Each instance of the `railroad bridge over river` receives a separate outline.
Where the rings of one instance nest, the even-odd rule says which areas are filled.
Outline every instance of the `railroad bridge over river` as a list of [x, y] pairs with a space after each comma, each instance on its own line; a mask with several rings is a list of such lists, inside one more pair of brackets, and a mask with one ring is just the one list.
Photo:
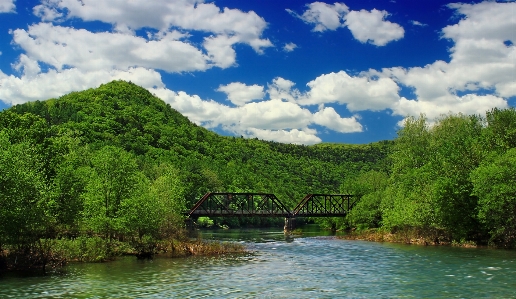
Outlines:
[[290, 230], [292, 227], [292, 220], [297, 217], [345, 217], [358, 201], [351, 195], [343, 194], [308, 194], [300, 201], [294, 209], [290, 209], [273, 194], [267, 193], [232, 193], [210, 192], [203, 196], [187, 214], [191, 218], [195, 219], [199, 217], [281, 217], [285, 218], [285, 230]]

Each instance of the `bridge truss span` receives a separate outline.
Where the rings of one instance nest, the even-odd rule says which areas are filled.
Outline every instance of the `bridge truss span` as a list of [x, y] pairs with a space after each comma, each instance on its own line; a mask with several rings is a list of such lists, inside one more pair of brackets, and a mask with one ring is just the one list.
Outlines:
[[278, 217], [291, 218], [291, 214], [289, 210], [274, 194], [262, 193], [231, 193], [209, 192], [202, 197], [188, 213], [189, 217], [254, 217]]
[[352, 195], [346, 194], [308, 194], [297, 205], [292, 212], [292, 217], [343, 217], [347, 215], [349, 211], [353, 208], [357, 201]]
[[266, 193], [238, 193], [216, 192], [209, 192], [203, 196], [187, 214], [190, 218], [207, 217], [282, 217], [286, 218], [305, 217], [345, 217], [358, 201], [352, 195], [342, 194], [309, 194], [302, 199], [293, 210], [288, 209], [274, 194]]

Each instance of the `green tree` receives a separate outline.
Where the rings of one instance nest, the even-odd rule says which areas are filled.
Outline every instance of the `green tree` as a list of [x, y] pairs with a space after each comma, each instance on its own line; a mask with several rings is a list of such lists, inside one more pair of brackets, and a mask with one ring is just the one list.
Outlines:
[[367, 172], [362, 173], [356, 177], [347, 179], [341, 186], [341, 193], [352, 194], [357, 203], [348, 216], [350, 224], [360, 229], [367, 228], [376, 228], [381, 225], [382, 217], [381, 209], [380, 208], [384, 192], [388, 182], [388, 178], [387, 174], [377, 171], [372, 170]]
[[384, 226], [389, 229], [394, 230], [409, 227], [427, 227], [437, 225], [436, 210], [431, 195], [431, 190], [430, 185], [433, 179], [431, 168], [428, 162], [431, 154], [430, 143], [430, 133], [426, 119], [423, 115], [418, 118], [407, 118], [405, 125], [398, 133], [398, 137], [395, 141], [392, 151], [389, 157], [392, 162], [391, 174], [389, 180], [381, 205]]
[[453, 239], [472, 238], [479, 229], [476, 214], [477, 198], [471, 195], [473, 187], [470, 178], [470, 174], [479, 164], [482, 158], [482, 153], [480, 149], [480, 139], [482, 127], [481, 119], [476, 116], [468, 116], [460, 114], [446, 116], [440, 119], [430, 132], [430, 154], [428, 163], [431, 169], [432, 176], [432, 195], [434, 204], [438, 213], [439, 221], [441, 227], [452, 234]]
[[55, 217], [58, 224], [64, 232], [71, 233], [76, 233], [83, 209], [83, 195], [86, 191], [86, 187], [88, 183], [90, 174], [90, 168], [86, 166], [89, 164], [90, 149], [87, 147], [80, 147], [75, 144], [71, 150], [62, 156], [62, 162], [56, 166], [56, 172], [52, 182], [52, 199], [51, 212]]
[[88, 181], [84, 195], [84, 201], [83, 220], [87, 227], [97, 233], [101, 233], [106, 236], [110, 236], [122, 230], [119, 215], [120, 208], [123, 201], [132, 197], [141, 177], [139, 174], [135, 157], [131, 154], [118, 147], [110, 146], [105, 146], [91, 156], [91, 166], [83, 171], [89, 171]]
[[4, 131], [0, 131], [0, 248], [4, 245], [11, 245], [17, 248], [32, 247], [46, 232], [47, 226], [52, 220], [48, 212], [49, 204], [48, 192], [42, 171], [42, 164], [37, 151], [27, 142], [23, 142], [12, 144]]
[[486, 153], [491, 152], [502, 153], [512, 148], [516, 147], [516, 109], [513, 107], [506, 109], [501, 109], [495, 108], [486, 113], [486, 127], [482, 132]]
[[481, 222], [485, 225], [491, 236], [490, 242], [499, 245], [510, 247], [516, 246], [516, 148], [512, 148], [505, 153], [498, 156], [491, 161], [487, 161], [472, 172], [471, 177], [473, 184], [473, 195], [478, 196], [478, 216]]

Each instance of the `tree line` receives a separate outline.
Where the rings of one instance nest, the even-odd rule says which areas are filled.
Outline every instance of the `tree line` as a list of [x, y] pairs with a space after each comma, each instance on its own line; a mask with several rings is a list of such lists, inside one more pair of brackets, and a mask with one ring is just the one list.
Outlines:
[[495, 109], [487, 112], [485, 117], [473, 115], [452, 114], [441, 117], [434, 123], [429, 122], [423, 115], [418, 118], [409, 118], [399, 132], [388, 157], [390, 166], [386, 172], [378, 171], [361, 172], [355, 177], [346, 178], [341, 187], [342, 191], [350, 192], [362, 198], [357, 206], [348, 217], [348, 225], [361, 229], [380, 228], [389, 232], [398, 232], [410, 230], [437, 242], [473, 242], [479, 244], [489, 244], [504, 247], [514, 247], [516, 243], [516, 112], [515, 108]]

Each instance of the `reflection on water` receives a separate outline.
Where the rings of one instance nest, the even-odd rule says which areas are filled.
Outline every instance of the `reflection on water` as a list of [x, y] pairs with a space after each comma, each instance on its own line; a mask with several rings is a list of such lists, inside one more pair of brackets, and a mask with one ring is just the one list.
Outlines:
[[378, 298], [516, 298], [516, 252], [499, 250], [411, 246], [406, 245], [342, 240], [329, 236], [320, 236], [327, 233], [304, 231], [303, 236], [286, 236], [279, 230], [218, 230], [202, 232], [203, 238], [235, 241], [245, 243], [251, 252], [247, 254], [221, 257], [157, 258], [151, 261], [138, 261], [132, 258], [124, 258], [112, 263], [68, 265], [64, 274], [41, 277], [20, 277], [12, 276], [0, 278], [0, 298], [200, 298]]

